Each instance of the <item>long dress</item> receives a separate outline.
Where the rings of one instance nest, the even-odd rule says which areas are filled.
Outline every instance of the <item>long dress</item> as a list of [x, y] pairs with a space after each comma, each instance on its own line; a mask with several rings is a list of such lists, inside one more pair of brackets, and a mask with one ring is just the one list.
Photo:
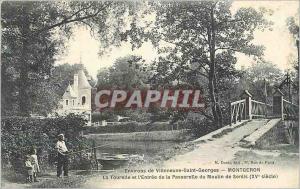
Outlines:
[[30, 176], [34, 175], [33, 174], [33, 166], [31, 161], [30, 160], [26, 160], [25, 162], [25, 166], [27, 170], [27, 174]]
[[39, 172], [40, 172], [40, 168], [39, 167], [37, 155], [33, 154], [32, 156], [31, 154], [31, 160], [33, 167], [33, 171], [34, 173]]

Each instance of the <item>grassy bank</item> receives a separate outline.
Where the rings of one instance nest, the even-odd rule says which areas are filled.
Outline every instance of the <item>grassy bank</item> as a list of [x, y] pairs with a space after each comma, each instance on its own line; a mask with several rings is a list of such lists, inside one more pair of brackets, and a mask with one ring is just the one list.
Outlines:
[[127, 122], [121, 123], [117, 125], [99, 126], [89, 127], [85, 127], [84, 134], [94, 133], [92, 134], [112, 133], [125, 133], [140, 132], [161, 131], [181, 130], [184, 129], [191, 129], [191, 126], [183, 122], [178, 122], [173, 124], [169, 124], [169, 122], [157, 122], [153, 123], [143, 122], [137, 122], [133, 121], [131, 122]]
[[160, 131], [142, 132], [122, 133], [114, 133], [96, 134], [92, 134], [84, 135], [89, 139], [95, 139], [98, 141], [150, 141], [148, 142], [155, 141], [187, 141], [191, 139], [192, 139], [192, 134], [190, 130], [174, 130], [172, 131]]

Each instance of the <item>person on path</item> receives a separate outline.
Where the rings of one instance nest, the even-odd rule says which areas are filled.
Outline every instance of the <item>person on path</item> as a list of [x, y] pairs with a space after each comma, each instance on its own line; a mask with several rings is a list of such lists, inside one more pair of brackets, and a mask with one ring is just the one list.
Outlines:
[[64, 172], [64, 176], [68, 177], [68, 150], [65, 143], [65, 138], [63, 134], [59, 134], [58, 136], [58, 140], [56, 144], [57, 156], [58, 160], [57, 165], [57, 177], [61, 179], [62, 171]]
[[33, 178], [34, 182], [38, 182], [37, 177], [37, 173], [41, 172], [40, 171], [40, 169], [37, 156], [37, 151], [34, 147], [31, 151], [31, 155], [30, 155], [32, 166], [33, 164]]
[[33, 166], [31, 162], [31, 157], [30, 155], [26, 155], [25, 165], [27, 177], [26, 180], [28, 182], [32, 182], [33, 180]]

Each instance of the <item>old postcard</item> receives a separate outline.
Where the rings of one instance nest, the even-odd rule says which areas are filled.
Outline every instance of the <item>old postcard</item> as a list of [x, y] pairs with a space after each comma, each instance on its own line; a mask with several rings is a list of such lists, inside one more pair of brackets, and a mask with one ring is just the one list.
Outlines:
[[299, 0], [284, 1], [269, 0], [263, 1], [208, 0], [178, 1], [160, 0], [156, 1], [2, 1], [1, 6], [1, 188], [299, 188]]

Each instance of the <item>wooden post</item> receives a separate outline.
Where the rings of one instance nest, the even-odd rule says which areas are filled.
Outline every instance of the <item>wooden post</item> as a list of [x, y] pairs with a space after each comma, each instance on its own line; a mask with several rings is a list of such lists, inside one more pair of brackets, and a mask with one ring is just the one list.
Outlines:
[[244, 90], [242, 94], [240, 95], [241, 99], [245, 99], [245, 119], [247, 119], [251, 120], [252, 118], [252, 105], [251, 101], [252, 95], [248, 90]]
[[229, 109], [230, 113], [229, 111], [230, 115], [229, 114], [230, 117], [230, 127], [232, 124], [232, 111], [231, 102], [229, 102]]
[[283, 120], [284, 119], [283, 110], [283, 93], [278, 89], [274, 92], [273, 97], [273, 116], [279, 117]]
[[247, 116], [246, 107], [246, 101], [244, 104], [244, 116], [243, 114], [244, 119], [245, 121]]
[[92, 149], [93, 153], [94, 159], [96, 163], [96, 169], [98, 170], [99, 169], [97, 159], [97, 153], [96, 149], [95, 140], [93, 140], [93, 151]]
[[240, 105], [239, 118], [239, 122], [241, 122], [242, 118], [242, 112], [243, 106], [241, 102], [240, 104], [239, 107]]

